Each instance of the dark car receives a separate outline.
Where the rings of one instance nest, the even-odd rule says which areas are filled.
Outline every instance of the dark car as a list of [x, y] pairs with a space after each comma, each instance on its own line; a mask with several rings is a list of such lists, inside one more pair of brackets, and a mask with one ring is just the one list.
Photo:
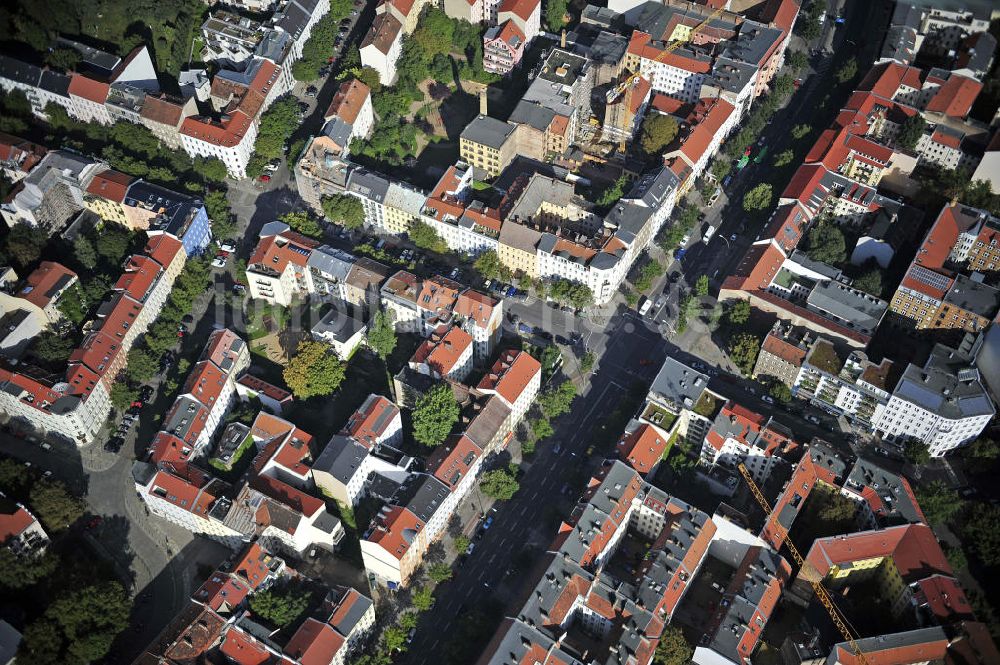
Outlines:
[[565, 345], [569, 345], [570, 341], [561, 335], [556, 335], [555, 337], [555, 341], [560, 344]]
[[680, 277], [681, 276], [679, 272], [675, 271], [675, 272], [671, 273], [669, 279], [670, 283], [676, 283], [679, 281]]
[[536, 333], [538, 337], [548, 341], [553, 341], [553, 334], [547, 331], [542, 331]]

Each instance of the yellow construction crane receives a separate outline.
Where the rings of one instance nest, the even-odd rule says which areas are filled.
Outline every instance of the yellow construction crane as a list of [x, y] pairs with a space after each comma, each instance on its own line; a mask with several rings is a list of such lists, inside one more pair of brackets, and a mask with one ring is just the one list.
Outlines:
[[[811, 575], [806, 572], [807, 563], [801, 555], [788, 536], [788, 532], [779, 523], [775, 522], [774, 526], [799, 568], [799, 574], [805, 577], [811, 586], [816, 596], [824, 606], [838, 630], [850, 645], [855, 655], [862, 665], [872, 665], [857, 643], [857, 637], [833, 601], [828, 592], [822, 583], [817, 571], [813, 570]], [[771, 515], [772, 508], [745, 466], [741, 463], [738, 468], [755, 499], [765, 511], [765, 515]]]

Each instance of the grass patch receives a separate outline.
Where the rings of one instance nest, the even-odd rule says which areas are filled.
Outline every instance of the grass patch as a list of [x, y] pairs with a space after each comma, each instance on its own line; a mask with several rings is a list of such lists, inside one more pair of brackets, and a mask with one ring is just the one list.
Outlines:
[[208, 463], [214, 468], [225, 473], [230, 472], [234, 466], [238, 464], [246, 452], [253, 444], [253, 436], [249, 434], [233, 453], [231, 461], [228, 464], [220, 458], [216, 457], [211, 458]]

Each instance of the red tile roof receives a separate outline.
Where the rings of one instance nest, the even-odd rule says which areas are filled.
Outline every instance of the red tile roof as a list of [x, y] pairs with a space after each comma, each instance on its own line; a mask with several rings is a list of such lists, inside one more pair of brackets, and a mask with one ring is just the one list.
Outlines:
[[260, 266], [273, 270], [280, 274], [283, 273], [288, 264], [293, 264], [301, 268], [306, 266], [310, 248], [297, 243], [281, 241], [275, 236], [269, 236], [261, 239], [248, 263], [249, 267]]
[[127, 174], [111, 169], [107, 169], [94, 176], [86, 190], [89, 194], [120, 203], [124, 200], [129, 186], [135, 179]]
[[681, 146], [681, 150], [690, 161], [692, 165], [697, 163], [702, 158], [723, 125], [735, 111], [735, 107], [726, 100], [719, 98], [711, 100], [702, 99], [696, 106], [688, 118], [691, 128], [690, 132], [684, 140]]
[[77, 73], [73, 73], [70, 82], [68, 89], [68, 93], [72, 96], [77, 96], [102, 105], [107, 101], [110, 88], [109, 84], [92, 79]]
[[376, 520], [374, 528], [369, 532], [365, 538], [368, 542], [378, 545], [396, 559], [401, 560], [406, 553], [419, 531], [425, 526], [419, 518], [407, 509], [399, 506], [391, 506]]
[[943, 131], [939, 128], [932, 133], [931, 140], [936, 143], [955, 149], [960, 149], [961, 145], [961, 137], [949, 132]]
[[442, 377], [446, 376], [453, 371], [466, 351], [470, 349], [473, 343], [473, 337], [457, 326], [453, 326], [445, 330], [439, 329], [420, 344], [410, 361], [416, 364], [425, 364], [431, 369]]
[[60, 291], [60, 283], [64, 289], [67, 279], [77, 279], [77, 274], [61, 264], [50, 261], [42, 261], [37, 268], [26, 277], [26, 286], [31, 288], [24, 288], [19, 292], [19, 296], [39, 307], [44, 309]]
[[384, 13], [376, 16], [371, 27], [363, 39], [360, 46], [361, 49], [370, 46], [374, 46], [381, 54], [388, 55], [392, 46], [399, 37], [402, 30], [402, 24], [393, 16], [388, 13]]
[[172, 434], [160, 430], [155, 436], [148, 452], [151, 461], [158, 465], [162, 463], [186, 463], [189, 459], [192, 448], [182, 440]]
[[272, 555], [255, 542], [249, 545], [243, 554], [233, 567], [233, 574], [239, 577], [255, 590], [267, 579], [270, 571], [267, 564], [273, 559]]
[[963, 118], [968, 115], [974, 102], [983, 88], [983, 84], [973, 79], [955, 74], [952, 74], [927, 104], [926, 111], [940, 113], [950, 117]]
[[335, 655], [345, 643], [345, 639], [341, 636], [330, 626], [310, 617], [299, 628], [286, 645], [284, 649], [285, 654], [297, 660], [302, 665], [328, 665], [332, 662]]
[[156, 473], [151, 482], [151, 493], [176, 506], [200, 516], [205, 516], [217, 497], [206, 490], [206, 486], [196, 484], [189, 479], [184, 479], [162, 470]]
[[220, 395], [226, 383], [227, 375], [218, 368], [215, 364], [208, 361], [202, 361], [197, 363], [189, 375], [184, 387], [184, 393], [189, 394], [210, 410], [214, 408]]
[[461, 316], [472, 320], [481, 328], [486, 328], [492, 316], [494, 309], [499, 303], [497, 299], [473, 290], [469, 289], [460, 294], [454, 306], [454, 312]]
[[931, 529], [923, 524], [910, 524], [889, 528], [818, 539], [811, 546], [807, 560], [815, 566], [820, 575], [825, 577], [833, 566], [846, 566], [855, 562], [883, 557], [891, 558], [901, 577], [908, 583], [938, 573], [952, 576], [952, 570]]
[[616, 450], [619, 457], [642, 475], [650, 472], [660, 459], [666, 449], [667, 441], [656, 428], [648, 424], [643, 424], [632, 432], [624, 435], [617, 445]]
[[174, 127], [178, 127], [183, 115], [183, 104], [170, 100], [164, 94], [157, 97], [150, 95], [146, 95], [140, 114], [144, 119]]
[[69, 363], [82, 363], [98, 375], [103, 375], [112, 365], [121, 351], [120, 341], [101, 331], [96, 331], [90, 333], [84, 338], [79, 347], [72, 352], [69, 359]]
[[494, 391], [502, 397], [509, 405], [513, 405], [536, 376], [540, 376], [541, 368], [540, 362], [526, 352], [508, 349], [503, 351], [498, 359], [476, 387], [480, 390], [487, 391]]
[[114, 296], [103, 305], [101, 311], [110, 306], [103, 317], [97, 320], [98, 330], [118, 341], [123, 341], [135, 323], [142, 310], [142, 304], [123, 292], [119, 292], [118, 295]]
[[252, 124], [253, 118], [238, 109], [230, 114], [227, 120], [216, 122], [207, 118], [192, 116], [184, 119], [179, 130], [182, 134], [198, 140], [222, 147], [233, 147], [239, 144]]
[[171, 264], [179, 252], [183, 252], [183, 245], [178, 239], [166, 234], [159, 234], [148, 239], [144, 252], [158, 263], [165, 268]]
[[288, 391], [273, 385], [255, 376], [248, 374], [243, 374], [236, 382], [253, 391], [264, 395], [279, 402], [284, 402], [292, 399], [292, 394]]
[[922, 80], [924, 73], [918, 67], [906, 66], [891, 61], [874, 66], [857, 87], [857, 91], [870, 91], [887, 99], [892, 99], [902, 85], [916, 90], [922, 89], [923, 84]]
[[277, 479], [262, 475], [257, 475], [250, 483], [252, 488], [307, 517], [311, 517], [325, 508], [324, 502], [318, 498], [307, 494]]
[[34, 518], [26, 509], [12, 501], [5, 500], [0, 505], [0, 545], [4, 544], [9, 538], [17, 537], [35, 522]]
[[539, 11], [540, 7], [540, 0], [503, 0], [498, 9], [498, 13], [509, 12], [513, 13], [523, 20], [528, 21], [534, 12]]
[[132, 255], [126, 262], [123, 273], [115, 284], [114, 289], [123, 292], [135, 300], [143, 303], [163, 270], [159, 263], [147, 256], [141, 255]]
[[762, 351], [766, 352], [779, 358], [784, 361], [797, 367], [801, 366], [806, 356], [807, 351], [773, 334], [768, 334], [765, 339], [762, 345]]
[[400, 416], [399, 408], [385, 397], [380, 395], [371, 395], [359, 409], [352, 414], [343, 428], [342, 433], [353, 438], [366, 447], [370, 449], [382, 439], [388, 426]]
[[236, 665], [264, 665], [272, 662], [273, 656], [261, 642], [234, 625], [226, 634], [223, 642], [220, 647], [220, 652]]
[[679, 117], [686, 117], [693, 105], [670, 96], [660, 93], [654, 92], [651, 99], [650, 106], [654, 109], [662, 113]]
[[29, 172], [37, 165], [48, 152], [46, 147], [0, 131], [0, 161], [11, 163], [24, 172]]
[[354, 124], [363, 106], [370, 96], [370, 88], [360, 80], [352, 79], [341, 84], [323, 118], [328, 121], [336, 117], [349, 125]]
[[458, 435], [449, 438], [445, 443], [435, 448], [426, 462], [427, 470], [453, 491], [459, 483], [470, 474], [470, 469], [482, 455], [482, 449], [466, 435]]

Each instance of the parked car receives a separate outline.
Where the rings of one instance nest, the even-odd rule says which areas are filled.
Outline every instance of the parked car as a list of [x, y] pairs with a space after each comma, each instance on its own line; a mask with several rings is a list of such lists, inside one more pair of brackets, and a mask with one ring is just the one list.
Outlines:
[[765, 403], [773, 405], [774, 403], [774, 399], [768, 395], [763, 395], [761, 398]]
[[483, 524], [483, 530], [488, 530], [492, 524], [494, 520], [493, 516], [491, 515], [486, 518], [486, 519]]
[[473, 542], [474, 543], [469, 543], [465, 551], [466, 556], [467, 555], [471, 555], [473, 552], [475, 548], [475, 543]]
[[220, 269], [225, 267], [226, 262], [225, 258], [217, 256], [211, 263], [212, 267], [216, 268], [220, 268]]
[[318, 89], [315, 85], [311, 85], [306, 88], [305, 95], [308, 97], [316, 97], [318, 93]]
[[267, 174], [264, 174], [259, 177], [259, 181], [263, 183], [267, 183], [271, 181], [271, 176]]
[[233, 243], [228, 241], [225, 241], [220, 244], [220, 250], [225, 251], [223, 252], [231, 253], [236, 251], [236, 247]]

